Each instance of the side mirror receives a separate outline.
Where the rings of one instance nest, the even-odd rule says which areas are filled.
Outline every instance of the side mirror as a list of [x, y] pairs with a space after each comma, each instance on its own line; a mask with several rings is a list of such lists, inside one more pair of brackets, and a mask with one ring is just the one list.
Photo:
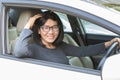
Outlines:
[[104, 64], [102, 70], [102, 80], [120, 80], [120, 54], [116, 54], [118, 55], [114, 55], [108, 58], [107, 59]]

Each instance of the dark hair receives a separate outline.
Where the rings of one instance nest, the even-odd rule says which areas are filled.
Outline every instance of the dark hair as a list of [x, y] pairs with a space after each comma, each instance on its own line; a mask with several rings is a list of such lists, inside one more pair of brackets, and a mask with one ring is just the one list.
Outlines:
[[[59, 34], [57, 38], [53, 43], [53, 44], [57, 46], [58, 45], [62, 42], [63, 38], [63, 33], [64, 35], [63, 30], [63, 25], [59, 17], [58, 16], [58, 15], [51, 11], [46, 11], [42, 13], [42, 17], [38, 18], [35, 22], [35, 26], [32, 28], [34, 28], [33, 31], [33, 39], [35, 42], [39, 42], [41, 37], [42, 36], [38, 34], [38, 28], [39, 30], [41, 26], [45, 24], [48, 19], [52, 19], [52, 20], [56, 21], [59, 26]], [[41, 44], [43, 45], [42, 42]]]

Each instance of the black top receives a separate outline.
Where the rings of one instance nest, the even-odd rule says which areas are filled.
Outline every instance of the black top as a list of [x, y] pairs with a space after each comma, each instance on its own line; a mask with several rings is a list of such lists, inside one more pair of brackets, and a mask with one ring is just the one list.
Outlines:
[[31, 43], [30, 45], [29, 40], [29, 39], [31, 36], [33, 32], [32, 31], [28, 29], [24, 29], [21, 33], [17, 41], [14, 53], [16, 57], [31, 57], [31, 58], [43, 60], [48, 61], [56, 62], [58, 63], [69, 64], [68, 60], [66, 56], [75, 56], [79, 57], [88, 56], [97, 55], [105, 52], [105, 47], [104, 43], [101, 43], [96, 45], [92, 45], [84, 47], [79, 47], [73, 46], [69, 44], [64, 43], [66, 42], [62, 42], [62, 44], [61, 44], [54, 49], [49, 49], [38, 43]]

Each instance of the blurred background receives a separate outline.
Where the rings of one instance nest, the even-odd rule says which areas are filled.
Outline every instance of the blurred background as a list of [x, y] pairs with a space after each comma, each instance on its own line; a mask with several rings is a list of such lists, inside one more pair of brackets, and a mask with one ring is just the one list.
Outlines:
[[120, 11], [120, 0], [84, 0], [98, 5], [99, 5], [107, 7], [114, 10]]

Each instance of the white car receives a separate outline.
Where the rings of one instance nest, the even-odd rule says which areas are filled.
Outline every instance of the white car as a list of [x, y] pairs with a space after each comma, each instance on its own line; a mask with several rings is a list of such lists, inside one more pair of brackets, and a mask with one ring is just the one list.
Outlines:
[[[36, 14], [46, 10], [51, 10], [58, 14], [58, 15], [62, 21], [64, 26], [64, 33], [66, 34], [63, 41], [70, 44], [77, 46], [86, 46], [95, 44], [107, 41], [115, 37], [119, 37], [120, 33], [120, 14], [115, 12], [113, 12], [107, 9], [87, 2], [80, 0], [27, 0], [1, 0], [0, 3], [0, 75], [1, 75], [0, 79], [3, 80], [56, 80], [111, 80], [119, 80], [120, 69], [118, 67], [114, 69], [114, 67], [120, 65], [120, 63], [116, 64], [110, 64], [109, 61], [114, 63], [115, 59], [119, 59], [116, 61], [120, 60], [120, 57], [115, 54], [119, 53], [118, 49], [115, 47], [119, 44], [115, 43], [114, 43], [106, 53], [104, 53], [105, 55], [92, 56], [80, 57], [80, 58], [72, 56], [67, 56], [69, 60], [70, 65], [61, 64], [47, 61], [39, 60], [28, 58], [16, 58], [13, 53], [15, 46], [16, 41], [19, 36], [19, 35], [27, 21], [30, 17]], [[108, 74], [110, 73], [110, 69], [112, 69], [112, 72], [117, 75], [114, 75]], [[111, 65], [115, 65], [111, 68], [109, 68], [109, 66], [113, 66]], [[114, 52], [114, 54], [112, 54], [112, 49]], [[115, 57], [116, 58], [111, 58], [111, 57]], [[68, 39], [67, 41], [65, 40]], [[111, 55], [106, 55], [109, 54]]]

